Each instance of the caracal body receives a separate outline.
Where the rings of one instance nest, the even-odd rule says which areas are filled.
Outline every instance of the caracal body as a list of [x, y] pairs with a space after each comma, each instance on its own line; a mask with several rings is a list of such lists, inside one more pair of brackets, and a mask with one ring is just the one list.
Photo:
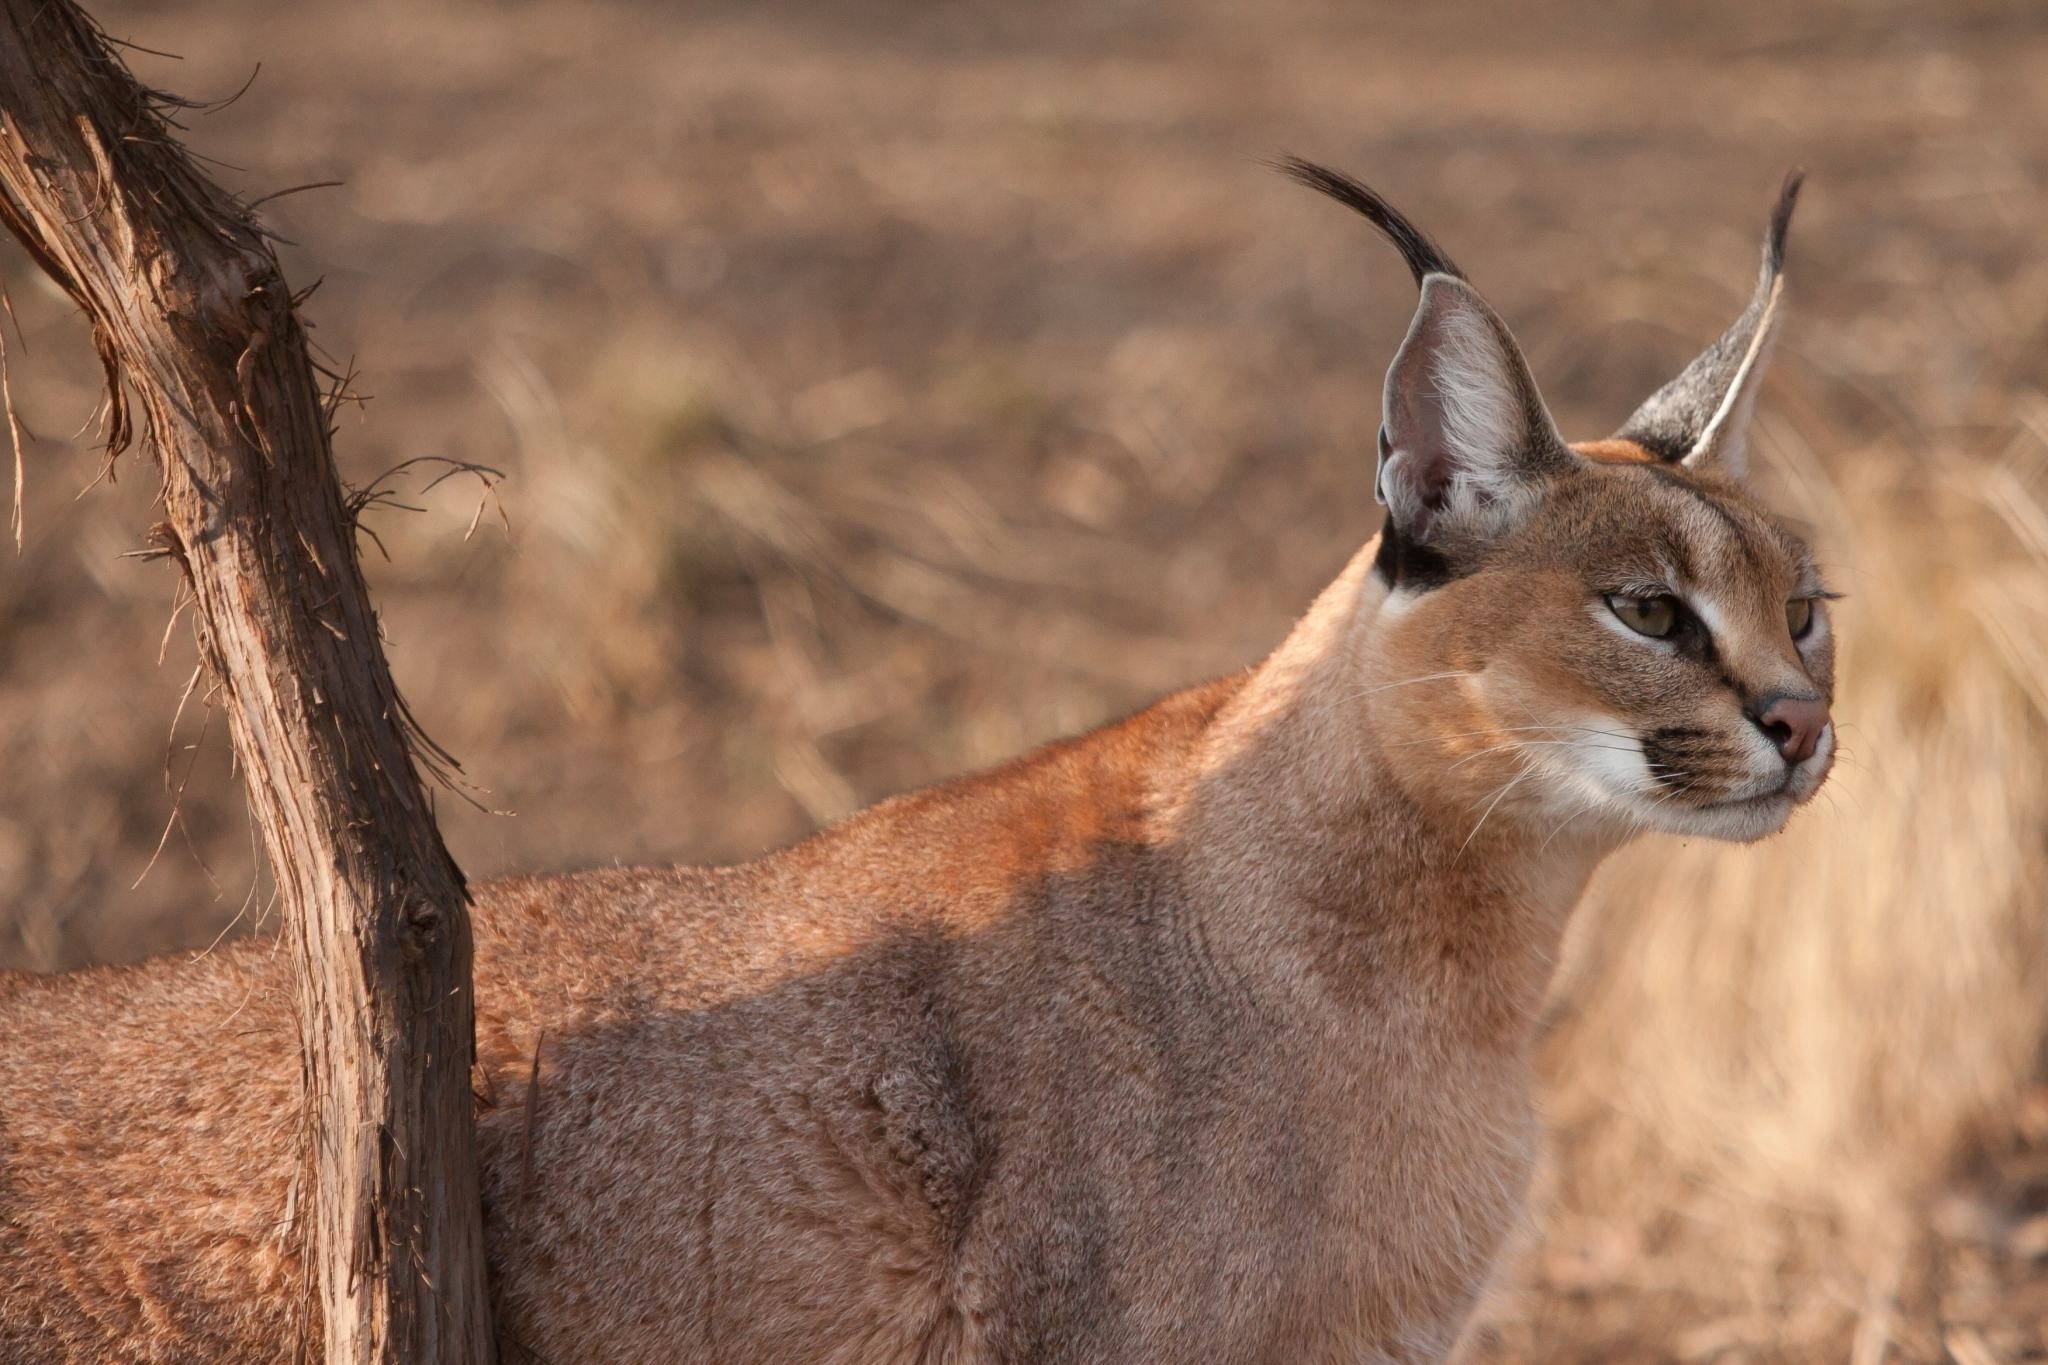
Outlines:
[[[1391, 518], [1264, 664], [987, 773], [891, 800], [784, 852], [733, 869], [610, 870], [481, 886], [475, 912], [479, 1119], [493, 1290], [510, 1360], [749, 1362], [1435, 1362], [1451, 1351], [1520, 1217], [1538, 1140], [1530, 1103], [1529, 1045], [1568, 913], [1600, 858], [1643, 827], [1749, 839], [1776, 830], [1826, 775], [1832, 644], [1805, 551], [1741, 492], [1732, 444], [1776, 305], [1776, 251], [1766, 254], [1767, 295], [1721, 343], [1611, 441], [1568, 448], [1553, 435], [1511, 337], [1428, 242], [1360, 186], [1326, 182], [1394, 235], [1424, 286], [1416, 324], [1390, 377], [1380, 484]], [[306, 1327], [293, 1219], [300, 1065], [284, 956], [249, 941], [187, 958], [45, 978], [0, 976], [0, 1358], [11, 1362], [278, 1359]]]

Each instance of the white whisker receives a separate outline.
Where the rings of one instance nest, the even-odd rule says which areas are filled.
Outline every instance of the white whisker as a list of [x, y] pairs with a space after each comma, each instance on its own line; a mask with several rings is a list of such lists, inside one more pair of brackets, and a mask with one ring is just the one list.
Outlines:
[[1494, 796], [1481, 815], [1459, 850], [1457, 856], [1461, 857], [1495, 809], [1509, 792], [1536, 772], [1535, 768], [1529, 768], [1505, 784]]

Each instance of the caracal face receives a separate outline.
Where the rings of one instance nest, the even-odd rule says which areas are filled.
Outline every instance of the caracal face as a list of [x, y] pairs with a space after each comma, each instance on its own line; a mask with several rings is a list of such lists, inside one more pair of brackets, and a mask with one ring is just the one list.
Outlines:
[[1589, 463], [1545, 492], [1537, 515], [1478, 559], [1467, 574], [1416, 596], [1389, 632], [1390, 676], [1433, 680], [1390, 689], [1374, 699], [1387, 729], [1435, 739], [1451, 793], [1464, 802], [1548, 808], [1561, 831], [1605, 825], [1731, 840], [1753, 840], [1777, 832], [1826, 779], [1837, 747], [1827, 708], [1833, 689], [1834, 637], [1826, 588], [1803, 542], [1727, 480], [1649, 464]]

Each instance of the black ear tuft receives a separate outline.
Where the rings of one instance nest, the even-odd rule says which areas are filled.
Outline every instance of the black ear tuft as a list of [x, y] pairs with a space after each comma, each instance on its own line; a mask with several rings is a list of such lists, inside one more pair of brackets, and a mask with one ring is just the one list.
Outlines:
[[1787, 229], [1805, 173], [1795, 167], [1786, 176], [1772, 210], [1762, 248], [1758, 277], [1748, 305], [1724, 334], [1640, 406], [1616, 435], [1638, 444], [1664, 460], [1702, 467], [1713, 462], [1739, 478], [1744, 464], [1744, 432], [1761, 378], [1763, 363], [1778, 322]]
[[1788, 170], [1771, 216], [1767, 242], [1768, 271], [1774, 275], [1782, 271], [1783, 267], [1788, 228], [1805, 175], [1803, 168], [1794, 167]]
[[1396, 247], [1419, 285], [1429, 274], [1442, 274], [1464, 279], [1463, 273], [1433, 240], [1371, 188], [1342, 173], [1298, 157], [1283, 156], [1267, 164], [1302, 185], [1326, 195], [1364, 216]]

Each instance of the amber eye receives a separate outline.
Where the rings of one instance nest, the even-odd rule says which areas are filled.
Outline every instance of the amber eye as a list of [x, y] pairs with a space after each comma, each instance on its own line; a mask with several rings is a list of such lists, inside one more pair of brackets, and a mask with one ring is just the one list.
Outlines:
[[1786, 608], [1786, 618], [1789, 631], [1794, 640], [1804, 638], [1811, 628], [1813, 617], [1813, 598], [1798, 598], [1788, 602]]
[[1605, 599], [1614, 615], [1633, 630], [1648, 637], [1662, 638], [1670, 635], [1678, 623], [1679, 611], [1677, 601], [1668, 595], [1642, 596], [1610, 595]]

